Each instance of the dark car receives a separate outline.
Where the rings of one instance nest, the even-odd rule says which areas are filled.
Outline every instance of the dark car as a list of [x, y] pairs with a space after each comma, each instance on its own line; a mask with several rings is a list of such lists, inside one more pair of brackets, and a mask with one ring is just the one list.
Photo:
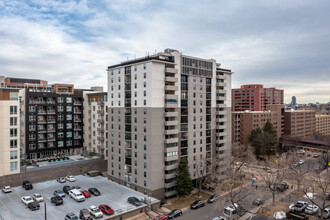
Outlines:
[[207, 202], [210, 203], [212, 203], [216, 201], [219, 197], [219, 195], [218, 194], [214, 194], [210, 196]]
[[32, 202], [31, 201], [28, 205], [28, 208], [32, 210], [32, 211], [40, 209], [40, 206], [38, 202], [36, 201]]
[[62, 205], [63, 203], [63, 201], [62, 197], [58, 196], [55, 196], [51, 198], [51, 203], [53, 203], [57, 206], [58, 205]]
[[262, 199], [258, 198], [259, 199], [255, 199], [253, 202], [253, 205], [258, 206], [262, 205], [264, 202]]
[[108, 205], [102, 204], [103, 205], [99, 205], [98, 209], [99, 208], [102, 212], [103, 213], [107, 215], [111, 215], [114, 214], [114, 210], [112, 209]]
[[60, 183], [65, 183], [66, 181], [66, 179], [64, 177], [60, 177], [56, 180]]
[[63, 192], [66, 192], [64, 193], [69, 194], [69, 192], [72, 188], [69, 186], [67, 185], [63, 187]]
[[193, 209], [197, 209], [204, 206], [204, 202], [201, 200], [196, 200], [195, 202], [191, 204], [190, 208]]
[[23, 181], [22, 186], [25, 190], [29, 190], [33, 189], [33, 186], [31, 182], [29, 181]]
[[174, 218], [182, 215], [182, 211], [178, 209], [174, 209], [176, 210], [173, 210], [169, 213], [167, 214], [168, 218], [169, 219], [173, 219]]
[[88, 190], [92, 195], [96, 196], [100, 196], [101, 194], [99, 190], [95, 188], [89, 188]]
[[72, 186], [71, 189], [74, 189], [81, 190], [81, 187], [77, 185], [76, 186]]
[[127, 202], [135, 206], [141, 206], [142, 204], [142, 203], [138, 198], [134, 197], [129, 197], [127, 201], [129, 201]]
[[276, 186], [277, 191], [283, 192], [284, 191], [288, 189], [289, 189], [289, 185], [287, 183], [283, 182], [279, 184]]
[[73, 213], [69, 213], [65, 216], [65, 220], [78, 220], [78, 217]]
[[80, 219], [89, 220], [93, 218], [91, 216], [88, 209], [85, 208], [80, 210], [80, 214], [79, 215]]

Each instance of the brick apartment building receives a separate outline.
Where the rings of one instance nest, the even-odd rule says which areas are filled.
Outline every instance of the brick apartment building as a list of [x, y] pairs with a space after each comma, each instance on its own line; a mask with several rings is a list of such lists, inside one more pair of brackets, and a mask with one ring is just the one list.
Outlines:
[[326, 136], [330, 136], [330, 115], [315, 115], [315, 133], [319, 135]]
[[273, 88], [264, 88], [263, 85], [257, 84], [252, 84], [248, 85], [242, 85], [241, 88], [232, 89], [232, 111], [243, 111], [247, 110], [254, 111], [265, 111], [267, 106], [271, 104], [283, 104], [284, 94], [284, 90]]

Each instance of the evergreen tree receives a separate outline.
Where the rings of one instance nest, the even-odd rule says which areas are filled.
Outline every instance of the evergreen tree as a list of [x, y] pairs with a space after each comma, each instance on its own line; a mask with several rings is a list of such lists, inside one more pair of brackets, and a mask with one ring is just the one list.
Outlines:
[[275, 154], [275, 149], [274, 147], [277, 143], [277, 132], [274, 128], [271, 122], [267, 121], [263, 128], [264, 129], [257, 128], [251, 131], [251, 133], [249, 137], [249, 141], [252, 147], [254, 147], [255, 154], [258, 159], [262, 156], [269, 156]]
[[188, 163], [186, 159], [187, 158], [182, 158], [180, 161], [177, 172], [176, 179], [175, 177], [177, 184], [177, 192], [179, 196], [182, 196], [189, 195], [193, 189], [193, 185], [188, 168]]

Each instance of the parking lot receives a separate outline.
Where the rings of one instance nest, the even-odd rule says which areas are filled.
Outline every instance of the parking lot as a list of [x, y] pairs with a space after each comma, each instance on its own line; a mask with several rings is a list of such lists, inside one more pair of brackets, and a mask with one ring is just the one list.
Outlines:
[[[12, 193], [0, 193], [0, 214], [5, 220], [29, 219], [34, 220], [41, 219], [45, 219], [45, 209], [44, 202], [40, 202], [40, 209], [36, 211], [32, 211], [20, 201], [22, 196], [33, 196], [34, 193], [39, 193], [43, 196], [47, 206], [47, 219], [64, 219], [66, 214], [72, 212], [78, 216], [80, 209], [87, 208], [92, 205], [98, 206], [102, 204], [109, 205], [115, 212], [113, 216], [121, 214], [136, 209], [136, 207], [126, 202], [128, 197], [134, 196], [140, 199], [145, 197], [145, 195], [123, 186], [110, 181], [106, 178], [101, 176], [95, 177], [84, 176], [80, 175], [81, 176], [75, 176], [76, 180], [75, 182], [60, 183], [55, 180], [39, 183], [33, 183], [34, 180], [30, 180], [33, 185], [33, 190], [26, 190], [21, 187], [14, 187]], [[77, 202], [67, 195], [64, 199], [64, 204], [59, 206], [52, 204], [50, 200], [55, 190], [62, 189], [64, 185], [74, 186], [78, 185], [84, 190], [94, 187], [98, 189], [101, 193], [101, 196], [92, 196], [83, 202]], [[158, 202], [158, 200], [154, 198], [150, 198], [152, 203], [154, 202]], [[146, 206], [145, 203], [143, 206], [137, 207], [140, 208]]]

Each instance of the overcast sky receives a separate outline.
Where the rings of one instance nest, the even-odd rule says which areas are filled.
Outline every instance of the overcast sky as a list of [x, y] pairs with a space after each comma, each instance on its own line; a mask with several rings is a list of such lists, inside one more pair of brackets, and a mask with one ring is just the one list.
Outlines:
[[146, 52], [152, 53], [162, 51], [166, 48], [174, 48], [188, 55], [216, 59], [224, 68], [228, 68], [235, 72], [231, 87], [236, 88], [243, 84], [259, 83], [267, 87], [273, 87], [285, 89], [285, 102], [290, 102], [291, 96], [296, 95], [298, 103], [313, 102], [330, 102], [330, 0], [307, 1], [303, 0], [249, 0], [239, 1], [205, 0], [201, 1], [183, 0], [149, 0], [96, 0], [84, 1], [28, 0], [0, 0], [0, 75], [12, 77], [41, 78], [52, 83], [73, 83], [80, 88], [88, 88], [94, 85], [106, 86], [106, 67], [130, 58], [145, 56]]

